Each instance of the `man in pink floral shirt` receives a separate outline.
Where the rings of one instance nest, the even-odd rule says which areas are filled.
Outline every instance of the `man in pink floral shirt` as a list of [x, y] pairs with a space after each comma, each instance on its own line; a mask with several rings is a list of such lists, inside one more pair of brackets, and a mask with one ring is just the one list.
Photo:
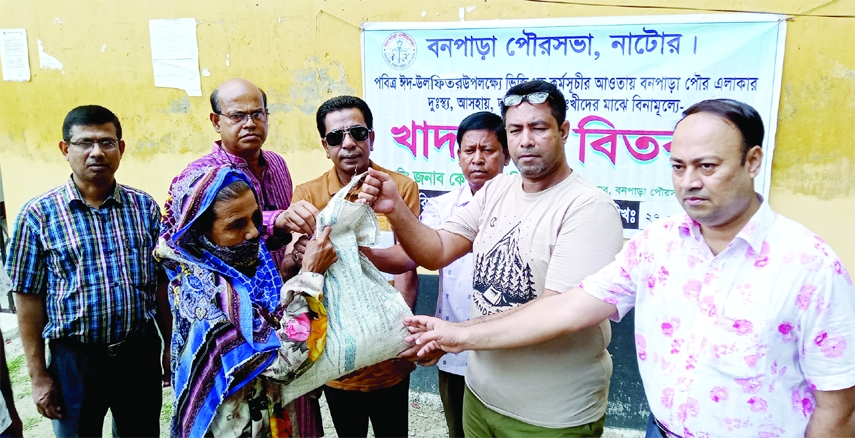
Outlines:
[[764, 130], [759, 114], [745, 103], [722, 99], [701, 102], [686, 110], [674, 133], [671, 152], [672, 174], [675, 194], [686, 212], [654, 223], [632, 238], [612, 263], [567, 293], [541, 298], [513, 310], [477, 320], [463, 327], [420, 315], [407, 322], [424, 353], [439, 348], [451, 352], [472, 349], [518, 348], [596, 324], [608, 317], [618, 322], [629, 310], [636, 306], [635, 329], [639, 368], [652, 414], [647, 436], [712, 437], [855, 436], [855, 286], [838, 257], [824, 241], [799, 224], [773, 212], [766, 201], [754, 191], [753, 180], [760, 171]]

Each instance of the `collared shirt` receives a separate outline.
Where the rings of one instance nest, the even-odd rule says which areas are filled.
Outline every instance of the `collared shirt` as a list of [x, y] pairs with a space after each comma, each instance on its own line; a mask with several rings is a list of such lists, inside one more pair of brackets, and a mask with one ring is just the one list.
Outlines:
[[618, 306], [616, 321], [635, 306], [635, 336], [639, 367], [652, 414], [671, 431], [684, 436], [802, 436], [815, 406], [814, 390], [831, 391], [855, 386], [855, 290], [852, 279], [837, 256], [825, 242], [801, 225], [773, 212], [765, 202], [724, 251], [714, 256], [702, 237], [700, 225], [684, 213], [656, 222], [632, 238], [612, 264], [585, 279], [579, 286], [595, 297]]
[[[439, 290], [435, 316], [445, 321], [458, 322], [469, 320], [471, 298], [473, 283], [473, 257], [470, 252], [440, 270]], [[451, 217], [458, 208], [467, 205], [473, 198], [471, 188], [467, 183], [460, 189], [429, 199], [426, 204], [421, 216], [421, 222], [430, 227], [435, 229]], [[465, 375], [468, 353], [465, 351], [457, 354], [447, 353], [437, 362], [437, 366], [440, 370], [458, 375]]]
[[73, 338], [86, 343], [114, 343], [122, 340], [130, 333], [143, 327], [155, 314], [154, 300], [157, 283], [157, 267], [152, 254], [158, 235], [161, 214], [155, 200], [145, 192], [116, 183], [113, 193], [96, 209], [85, 203], [71, 177], [68, 182], [27, 202], [23, 207], [16, 221], [6, 265], [14, 291], [27, 294], [46, 294], [47, 321], [42, 336], [49, 339]]
[[257, 194], [262, 211], [262, 235], [275, 263], [278, 267], [287, 254], [283, 239], [273, 239], [273, 230], [276, 218], [291, 205], [293, 186], [289, 170], [284, 159], [276, 153], [268, 150], [261, 150], [260, 160], [263, 170], [260, 179], [253, 173], [244, 159], [228, 152], [219, 140], [214, 142], [211, 153], [205, 155], [190, 163], [184, 171], [173, 181], [177, 180], [183, 175], [201, 168], [213, 166], [232, 166], [242, 171], [252, 183]]
[[[327, 383], [332, 387], [345, 390], [372, 391], [393, 386], [403, 380], [416, 367], [413, 363], [404, 359], [392, 359], [374, 365], [357, 370], [337, 380]], [[335, 194], [344, 187], [340, 181], [334, 165], [331, 170], [312, 180], [299, 185], [295, 188], [293, 201], [305, 200], [311, 203], [319, 210], [323, 210]], [[418, 216], [420, 206], [418, 186], [413, 180], [396, 172], [391, 171], [371, 162], [371, 168], [389, 174], [396, 185], [407, 206]], [[386, 237], [387, 246], [391, 246], [394, 242], [389, 221], [383, 214], [377, 214], [381, 230], [381, 238]], [[352, 192], [347, 199], [353, 200], [355, 196]]]

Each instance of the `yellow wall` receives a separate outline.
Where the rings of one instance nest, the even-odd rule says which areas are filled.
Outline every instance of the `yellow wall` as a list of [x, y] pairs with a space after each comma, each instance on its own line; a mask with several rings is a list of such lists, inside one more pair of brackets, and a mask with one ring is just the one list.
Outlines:
[[[794, 15], [788, 26], [779, 120], [770, 201], [777, 211], [803, 223], [829, 241], [850, 268], [855, 270], [855, 122], [855, 17], [855, 0], [602, 0], [538, 2], [515, 0], [285, 0], [222, 1], [0, 0], [0, 28], [27, 28], [32, 80], [26, 83], [0, 82], [0, 156], [8, 211], [13, 217], [26, 200], [64, 181], [71, 172], [57, 148], [64, 116], [75, 105], [98, 103], [120, 114], [128, 146], [118, 176], [119, 180], [147, 191], [163, 202], [169, 182], [190, 160], [208, 151], [215, 134], [208, 121], [209, 106], [205, 97], [188, 97], [180, 90], [153, 87], [148, 19], [194, 17], [197, 21], [200, 67], [210, 70], [210, 77], [202, 77], [203, 95], [228, 78], [242, 76], [267, 89], [272, 113], [267, 148], [285, 155], [296, 183], [314, 177], [330, 165], [321, 151], [313, 119], [314, 110], [327, 98], [344, 93], [362, 94], [359, 24], [364, 21], [458, 21], [461, 7], [467, 20], [688, 13], [711, 11], [771, 12]], [[43, 42], [44, 50], [63, 64], [63, 70], [40, 70], [37, 38]]]

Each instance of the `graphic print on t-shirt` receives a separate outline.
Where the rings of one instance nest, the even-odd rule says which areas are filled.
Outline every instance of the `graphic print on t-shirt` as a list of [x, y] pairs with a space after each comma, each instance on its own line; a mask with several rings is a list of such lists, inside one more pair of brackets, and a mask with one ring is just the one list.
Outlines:
[[520, 256], [518, 243], [520, 231], [518, 223], [485, 254], [477, 254], [475, 260], [475, 274], [473, 280], [473, 285], [475, 292], [473, 297], [476, 308], [484, 315], [496, 313], [521, 305], [535, 298], [534, 292], [531, 267]]

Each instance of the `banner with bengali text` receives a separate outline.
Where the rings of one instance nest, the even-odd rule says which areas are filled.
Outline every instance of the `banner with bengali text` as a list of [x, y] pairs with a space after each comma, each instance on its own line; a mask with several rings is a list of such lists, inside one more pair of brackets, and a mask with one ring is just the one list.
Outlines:
[[[713, 98], [730, 98], [746, 102], [758, 110], [766, 127], [763, 168], [755, 183], [758, 193], [768, 196], [779, 100], [786, 17], [767, 14], [718, 14], [633, 17], [614, 17], [438, 23], [364, 23], [362, 32], [363, 94], [374, 113], [375, 144], [372, 159], [383, 166], [410, 176], [419, 184], [423, 199], [462, 187], [465, 182], [456, 158], [456, 131], [458, 123], [469, 114], [484, 110], [499, 113], [499, 101], [510, 87], [535, 78], [552, 82], [565, 94], [571, 131], [564, 147], [570, 166], [610, 195], [619, 206], [627, 238], [654, 220], [682, 211], [673, 192], [669, 156], [671, 136], [682, 111], [698, 101]], [[505, 173], [517, 172], [512, 163]]]

